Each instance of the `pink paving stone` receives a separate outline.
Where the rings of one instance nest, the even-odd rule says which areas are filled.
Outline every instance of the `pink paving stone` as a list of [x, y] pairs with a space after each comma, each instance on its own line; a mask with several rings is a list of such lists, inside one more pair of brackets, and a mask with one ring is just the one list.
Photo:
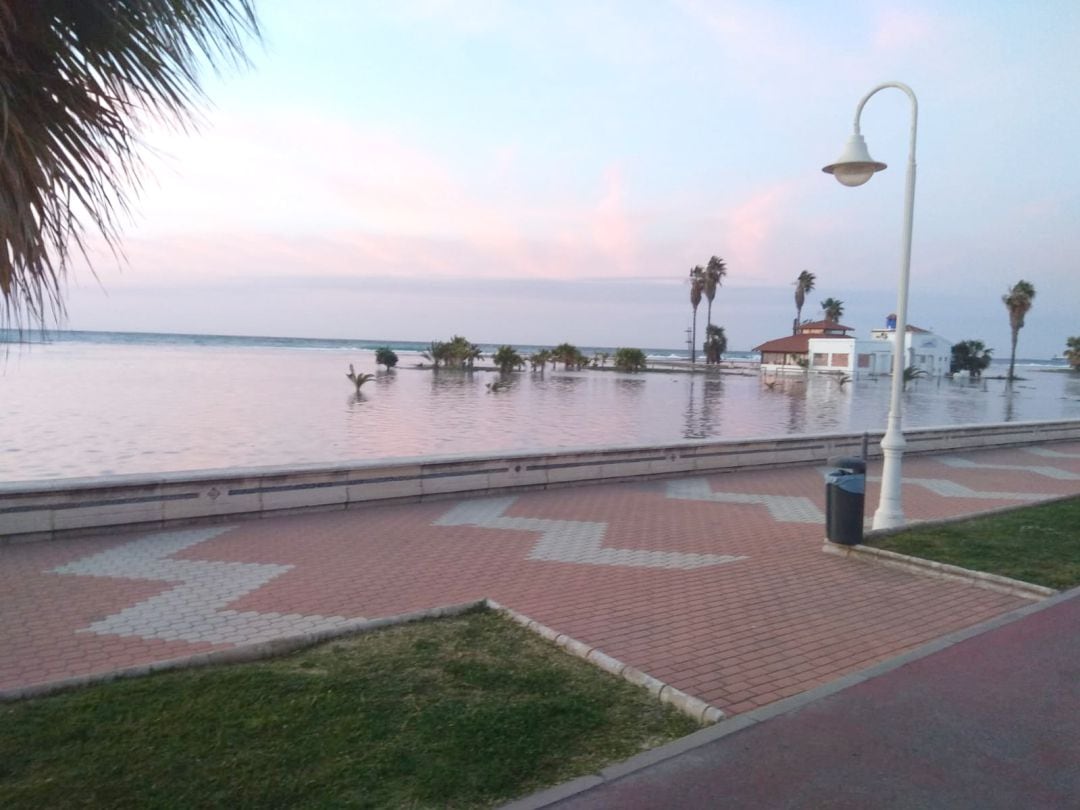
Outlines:
[[[1017, 598], [820, 553], [821, 525], [776, 522], [765, 506], [668, 498], [666, 481], [588, 486], [521, 493], [502, 514], [506, 517], [603, 523], [605, 548], [744, 556], [744, 560], [690, 570], [579, 564], [528, 559], [541, 533], [502, 528], [433, 525], [456, 501], [377, 507], [240, 522], [227, 532], [173, 555], [178, 559], [287, 565], [292, 569], [227, 605], [230, 610], [330, 616], [375, 617], [489, 597], [734, 714], [812, 687], [1026, 603]], [[0, 689], [195, 653], [213, 646], [77, 633], [79, 628], [172, 587], [167, 583], [44, 574], [47, 569], [138, 538], [113, 537], [0, 548]], [[975, 489], [1009, 492], [1080, 493], [1080, 482], [1057, 480], [1015, 470], [976, 470], [948, 467], [929, 456], [905, 459], [905, 476], [948, 479]], [[803, 496], [824, 512], [824, 484], [816, 466], [706, 475], [712, 492]], [[908, 483], [903, 491], [909, 520], [963, 514], [1014, 503], [1006, 500], [943, 497]], [[951, 455], [985, 463], [1080, 469], [1080, 463], [1012, 450]], [[877, 484], [869, 484], [867, 515], [874, 510]], [[1054, 447], [1080, 453], [1080, 443]]]

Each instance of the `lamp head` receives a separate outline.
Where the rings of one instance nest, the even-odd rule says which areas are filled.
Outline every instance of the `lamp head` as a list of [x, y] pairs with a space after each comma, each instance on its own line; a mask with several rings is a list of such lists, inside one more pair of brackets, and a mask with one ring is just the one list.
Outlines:
[[869, 154], [864, 138], [856, 132], [849, 139], [840, 157], [832, 164], [825, 166], [822, 170], [827, 173], [833, 174], [841, 184], [852, 187], [861, 185], [868, 181], [875, 172], [883, 170], [887, 168], [886, 164], [874, 161]]

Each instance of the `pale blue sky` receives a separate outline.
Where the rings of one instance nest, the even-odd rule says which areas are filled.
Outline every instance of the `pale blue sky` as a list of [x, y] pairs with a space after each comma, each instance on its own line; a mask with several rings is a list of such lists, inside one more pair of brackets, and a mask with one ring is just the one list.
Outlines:
[[815, 3], [710, 2], [361, 2], [261, 0], [265, 45], [253, 49], [253, 69], [207, 83], [211, 101], [198, 134], [150, 133], [153, 172], [124, 239], [128, 262], [120, 273], [105, 253], [98, 261], [101, 288], [83, 271], [72, 278], [69, 327], [426, 340], [462, 333], [477, 341], [679, 347], [690, 319], [686, 274], [714, 253], [727, 260], [730, 274], [714, 305], [714, 321], [726, 327], [732, 349], [745, 349], [788, 331], [794, 313], [792, 281], [803, 268], [818, 274], [804, 317], [829, 295], [846, 301], [844, 321], [864, 334], [894, 308], [909, 116], [906, 99], [894, 90], [877, 95], [866, 108], [862, 126], [873, 156], [891, 166], [861, 189], [845, 189], [820, 172], [846, 140], [857, 100], [879, 81], [903, 80], [917, 91], [921, 107], [910, 320], [952, 339], [979, 338], [1008, 354], [1008, 322], [1000, 297], [1020, 277], [1035, 283], [1038, 294], [1020, 341], [1021, 356], [1050, 356], [1080, 329], [1080, 163], [1072, 157], [1080, 128], [1080, 5], [1071, 2]]

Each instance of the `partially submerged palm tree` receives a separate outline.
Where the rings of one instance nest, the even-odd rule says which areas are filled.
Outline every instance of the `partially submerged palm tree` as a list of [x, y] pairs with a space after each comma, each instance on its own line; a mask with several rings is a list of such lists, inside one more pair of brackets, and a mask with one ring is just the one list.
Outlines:
[[1010, 363], [1007, 378], [1011, 382], [1014, 378], [1014, 372], [1016, 352], [1019, 331], [1024, 325], [1025, 317], [1032, 307], [1035, 294], [1035, 288], [1031, 283], [1021, 279], [1001, 298], [1008, 311], [1011, 333], [1011, 348]]
[[727, 350], [727, 340], [724, 327], [709, 324], [706, 330], [706, 339], [704, 343], [704, 348], [707, 364], [719, 364], [722, 354]]
[[507, 374], [518, 368], [523, 367], [525, 362], [521, 355], [512, 347], [508, 345], [502, 345], [492, 354], [492, 360], [502, 373]]
[[375, 374], [366, 373], [356, 374], [353, 364], [349, 364], [349, 372], [345, 375], [355, 386], [356, 392], [359, 396], [363, 385], [375, 378]]
[[539, 369], [542, 373], [546, 368], [546, 364], [552, 360], [552, 352], [546, 349], [542, 349], [534, 353], [528, 358], [533, 371]]
[[928, 373], [923, 369], [918, 368], [914, 366], [907, 366], [903, 372], [903, 388], [906, 389], [908, 382], [917, 379], [927, 377]]
[[979, 378], [984, 370], [988, 367], [991, 361], [992, 349], [987, 348], [983, 342], [978, 340], [964, 340], [953, 345], [951, 351], [950, 372], [954, 374], [960, 371], [967, 371], [970, 377], [974, 379]]
[[139, 146], [143, 131], [154, 122], [185, 128], [193, 122], [195, 105], [203, 96], [198, 70], [203, 62], [213, 68], [246, 62], [243, 47], [246, 36], [259, 34], [252, 0], [0, 0], [0, 320], [0, 324], [44, 321], [63, 314], [62, 287], [73, 251], [87, 256], [89, 231], [96, 231], [115, 252], [119, 252], [119, 226], [141, 184]]
[[837, 299], [830, 297], [820, 303], [824, 313], [824, 319], [834, 323], [838, 323], [843, 314], [844, 308], [843, 302]]
[[705, 287], [705, 269], [699, 265], [692, 268], [690, 272], [690, 299], [693, 315], [693, 323], [691, 341], [691, 363], [696, 362], [696, 315]]
[[1072, 336], [1067, 339], [1067, 347], [1064, 356], [1073, 370], [1080, 370], [1080, 336]]
[[801, 311], [804, 305], [806, 294], [814, 289], [816, 279], [816, 275], [807, 270], [803, 270], [796, 279], [795, 301], [797, 313], [793, 328], [793, 334], [797, 333], [799, 325], [801, 321]]

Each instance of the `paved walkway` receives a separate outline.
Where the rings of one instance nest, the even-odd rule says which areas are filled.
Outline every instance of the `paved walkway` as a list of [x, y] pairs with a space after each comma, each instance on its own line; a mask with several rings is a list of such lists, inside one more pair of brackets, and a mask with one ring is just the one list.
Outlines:
[[[711, 810], [715, 808], [976, 808], [980, 810], [1080, 807], [1080, 589], [1076, 589], [1024, 617], [955, 643], [934, 644], [943, 648], [829, 695], [813, 695], [747, 714], [613, 768], [610, 781], [591, 787], [587, 778], [513, 804], [513, 808], [559, 807], [563, 810], [595, 808]], [[558, 794], [585, 788], [559, 802]]]
[[[0, 547], [0, 689], [32, 685], [331, 627], [359, 617], [373, 618], [489, 597], [735, 715], [796, 694], [1026, 603], [1015, 597], [822, 554], [824, 485], [818, 467], [792, 467], [640, 483], [586, 486], [501, 497], [390, 506], [246, 521], [237, 524]], [[1080, 442], [1033, 448], [907, 458], [905, 462], [905, 506], [909, 519], [937, 518], [1080, 493]], [[867, 504], [876, 504], [876, 484], [870, 483]]]

